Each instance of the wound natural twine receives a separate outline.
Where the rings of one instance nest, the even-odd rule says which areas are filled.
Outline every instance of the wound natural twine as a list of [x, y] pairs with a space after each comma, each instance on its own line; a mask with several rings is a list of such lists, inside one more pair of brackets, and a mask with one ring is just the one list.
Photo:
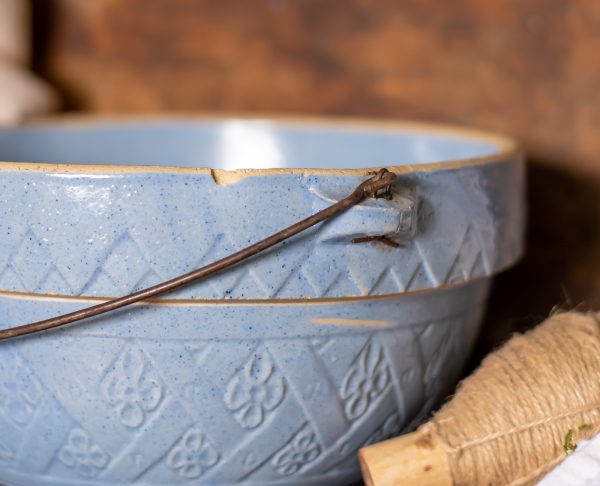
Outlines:
[[[427, 423], [410, 435], [361, 450], [361, 464], [367, 485], [383, 486], [387, 484], [511, 485], [516, 486], [534, 484], [573, 450], [579, 440], [593, 436], [600, 431], [600, 314], [563, 313], [554, 315], [532, 331], [512, 338], [499, 350], [486, 357], [478, 369], [460, 384], [454, 397]], [[421, 458], [412, 461], [409, 456]]]

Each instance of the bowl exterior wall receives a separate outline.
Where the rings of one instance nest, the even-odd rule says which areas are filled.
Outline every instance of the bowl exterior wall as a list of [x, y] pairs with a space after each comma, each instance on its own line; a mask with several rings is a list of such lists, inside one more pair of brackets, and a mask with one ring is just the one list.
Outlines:
[[[358, 175], [316, 173], [252, 175], [227, 184], [205, 173], [153, 172], [111, 172], [89, 174], [33, 171], [0, 171], [0, 290], [80, 296], [117, 296], [144, 288], [214, 261], [262, 239], [348, 196], [367, 177]], [[252, 266], [240, 265], [172, 295], [181, 298], [224, 299], [319, 298], [382, 295], [429, 288], [489, 276], [513, 264], [521, 254], [524, 216], [523, 162], [516, 156], [491, 163], [398, 175], [393, 200], [367, 200], [339, 216], [253, 259]], [[395, 248], [379, 243], [351, 243], [355, 237], [385, 235], [398, 239], [401, 247]]]
[[[333, 301], [272, 303], [152, 304], [134, 306], [81, 325], [0, 344], [0, 482], [8, 486], [37, 484], [54, 486], [194, 484], [301, 485], [349, 484], [361, 477], [355, 452], [363, 446], [412, 429], [454, 385], [470, 350], [483, 309], [488, 287], [487, 278], [439, 290], [384, 297]], [[3, 294], [0, 298], [0, 322], [7, 327], [80, 308], [86, 303], [76, 299], [40, 298]]]

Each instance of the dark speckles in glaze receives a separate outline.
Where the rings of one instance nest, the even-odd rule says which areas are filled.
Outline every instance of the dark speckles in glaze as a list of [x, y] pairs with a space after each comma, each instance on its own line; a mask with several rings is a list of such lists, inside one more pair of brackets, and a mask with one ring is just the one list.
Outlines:
[[[113, 295], [137, 289], [139, 272], [149, 275], [143, 283], [149, 285], [213, 259], [217, 248], [230, 253], [258, 240], [346, 196], [364, 177], [322, 175], [300, 178], [293, 174], [267, 177], [248, 177], [230, 185], [216, 185], [209, 174], [128, 173], [82, 174], [75, 177], [62, 177], [58, 174], [13, 171], [1, 173], [0, 190], [8, 202], [0, 210], [0, 289], [27, 292], [71, 293], [77, 295]], [[214, 278], [209, 285], [192, 286], [177, 295], [200, 298], [222, 298], [214, 289], [227, 287], [231, 298], [296, 297], [330, 297], [384, 294], [445, 285], [452, 265], [461, 264], [461, 270], [452, 274], [452, 282], [489, 275], [513, 261], [520, 251], [522, 208], [518, 195], [522, 177], [520, 160], [509, 158], [501, 163], [428, 173], [415, 173], [399, 178], [394, 201], [367, 201], [311, 233], [311, 246], [319, 258], [305, 259], [306, 238], [300, 238], [256, 259], [254, 285], [230, 286], [226, 282], [239, 280], [235, 270]], [[349, 245], [353, 236], [395, 233], [416, 209], [420, 200], [434, 217], [407, 232], [408, 242], [397, 250], [383, 250], [375, 244]], [[288, 278], [297, 266], [281, 267], [279, 261], [300, 262], [302, 271], [318, 273], [323, 261], [335, 261], [339, 267], [348, 269], [337, 286], [309, 285]], [[34, 266], [19, 266], [19, 253], [31, 237], [39, 241], [39, 255], [30, 255], [35, 261], [49, 260], [64, 279], [46, 281]], [[137, 246], [134, 272], [117, 245], [126, 233]], [[398, 277], [394, 283], [380, 289], [369, 286], [391, 268]], [[103, 279], [101, 272], [110, 260], [123, 270]], [[415, 188], [413, 211], [403, 195], [408, 188]], [[417, 279], [409, 279], [416, 264], [427, 270]], [[512, 197], [506, 197], [505, 187], [512, 187]], [[286, 282], [283, 286], [270, 286], [271, 281]], [[463, 242], [466, 233], [472, 234], [471, 240]], [[472, 265], [478, 255], [482, 264]], [[470, 254], [466, 262], [460, 252]]]
[[[477, 330], [489, 284], [489, 276], [515, 261], [521, 250], [524, 170], [516, 151], [483, 163], [421, 169], [426, 162], [492, 155], [501, 148], [488, 138], [365, 125], [337, 126], [231, 120], [220, 122], [106, 122], [0, 129], [0, 160], [97, 163], [180, 162], [187, 170], [123, 169], [116, 168], [26, 170], [0, 165], [0, 326], [11, 326], [77, 310], [85, 301], [12, 295], [12, 291], [84, 296], [115, 296], [202, 266], [263, 238], [347, 196], [366, 177], [368, 171], [350, 172], [215, 174], [190, 168], [215, 162], [228, 169], [238, 164], [308, 167], [323, 164], [336, 168], [411, 164], [411, 171], [399, 173], [392, 200], [367, 200], [336, 218], [236, 267], [170, 296], [196, 298], [198, 302], [134, 306], [82, 324], [0, 345], [0, 483], [60, 486], [215, 485], [290, 486], [351, 484], [361, 478], [355, 453], [362, 445], [408, 429], [455, 383]], [[350, 243], [355, 236], [391, 234], [403, 242], [400, 248]], [[297, 302], [231, 302], [235, 299], [304, 299]], [[206, 298], [222, 300], [217, 304], [200, 302]]]

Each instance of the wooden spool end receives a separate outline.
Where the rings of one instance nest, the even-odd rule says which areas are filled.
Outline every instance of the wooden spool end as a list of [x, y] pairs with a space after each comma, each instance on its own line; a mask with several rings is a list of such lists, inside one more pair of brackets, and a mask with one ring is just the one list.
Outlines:
[[452, 486], [453, 482], [447, 455], [438, 437], [420, 428], [415, 432], [366, 447], [359, 451], [359, 459], [366, 486], [394, 486], [409, 485], [432, 486]]

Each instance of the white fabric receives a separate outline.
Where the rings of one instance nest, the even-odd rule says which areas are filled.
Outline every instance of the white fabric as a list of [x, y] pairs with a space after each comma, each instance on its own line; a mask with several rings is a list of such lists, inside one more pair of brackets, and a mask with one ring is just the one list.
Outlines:
[[57, 96], [48, 85], [28, 71], [27, 67], [30, 51], [30, 27], [29, 4], [28, 0], [0, 0], [0, 124], [10, 124], [22, 122], [26, 117], [47, 112], [57, 108]]
[[596, 486], [600, 485], [600, 435], [596, 435], [592, 440], [579, 442], [576, 449], [561, 463], [541, 480], [537, 486]]
[[54, 94], [47, 85], [24, 69], [7, 63], [0, 63], [0, 123], [7, 124], [18, 123], [30, 116], [51, 111], [56, 107], [56, 98]]

